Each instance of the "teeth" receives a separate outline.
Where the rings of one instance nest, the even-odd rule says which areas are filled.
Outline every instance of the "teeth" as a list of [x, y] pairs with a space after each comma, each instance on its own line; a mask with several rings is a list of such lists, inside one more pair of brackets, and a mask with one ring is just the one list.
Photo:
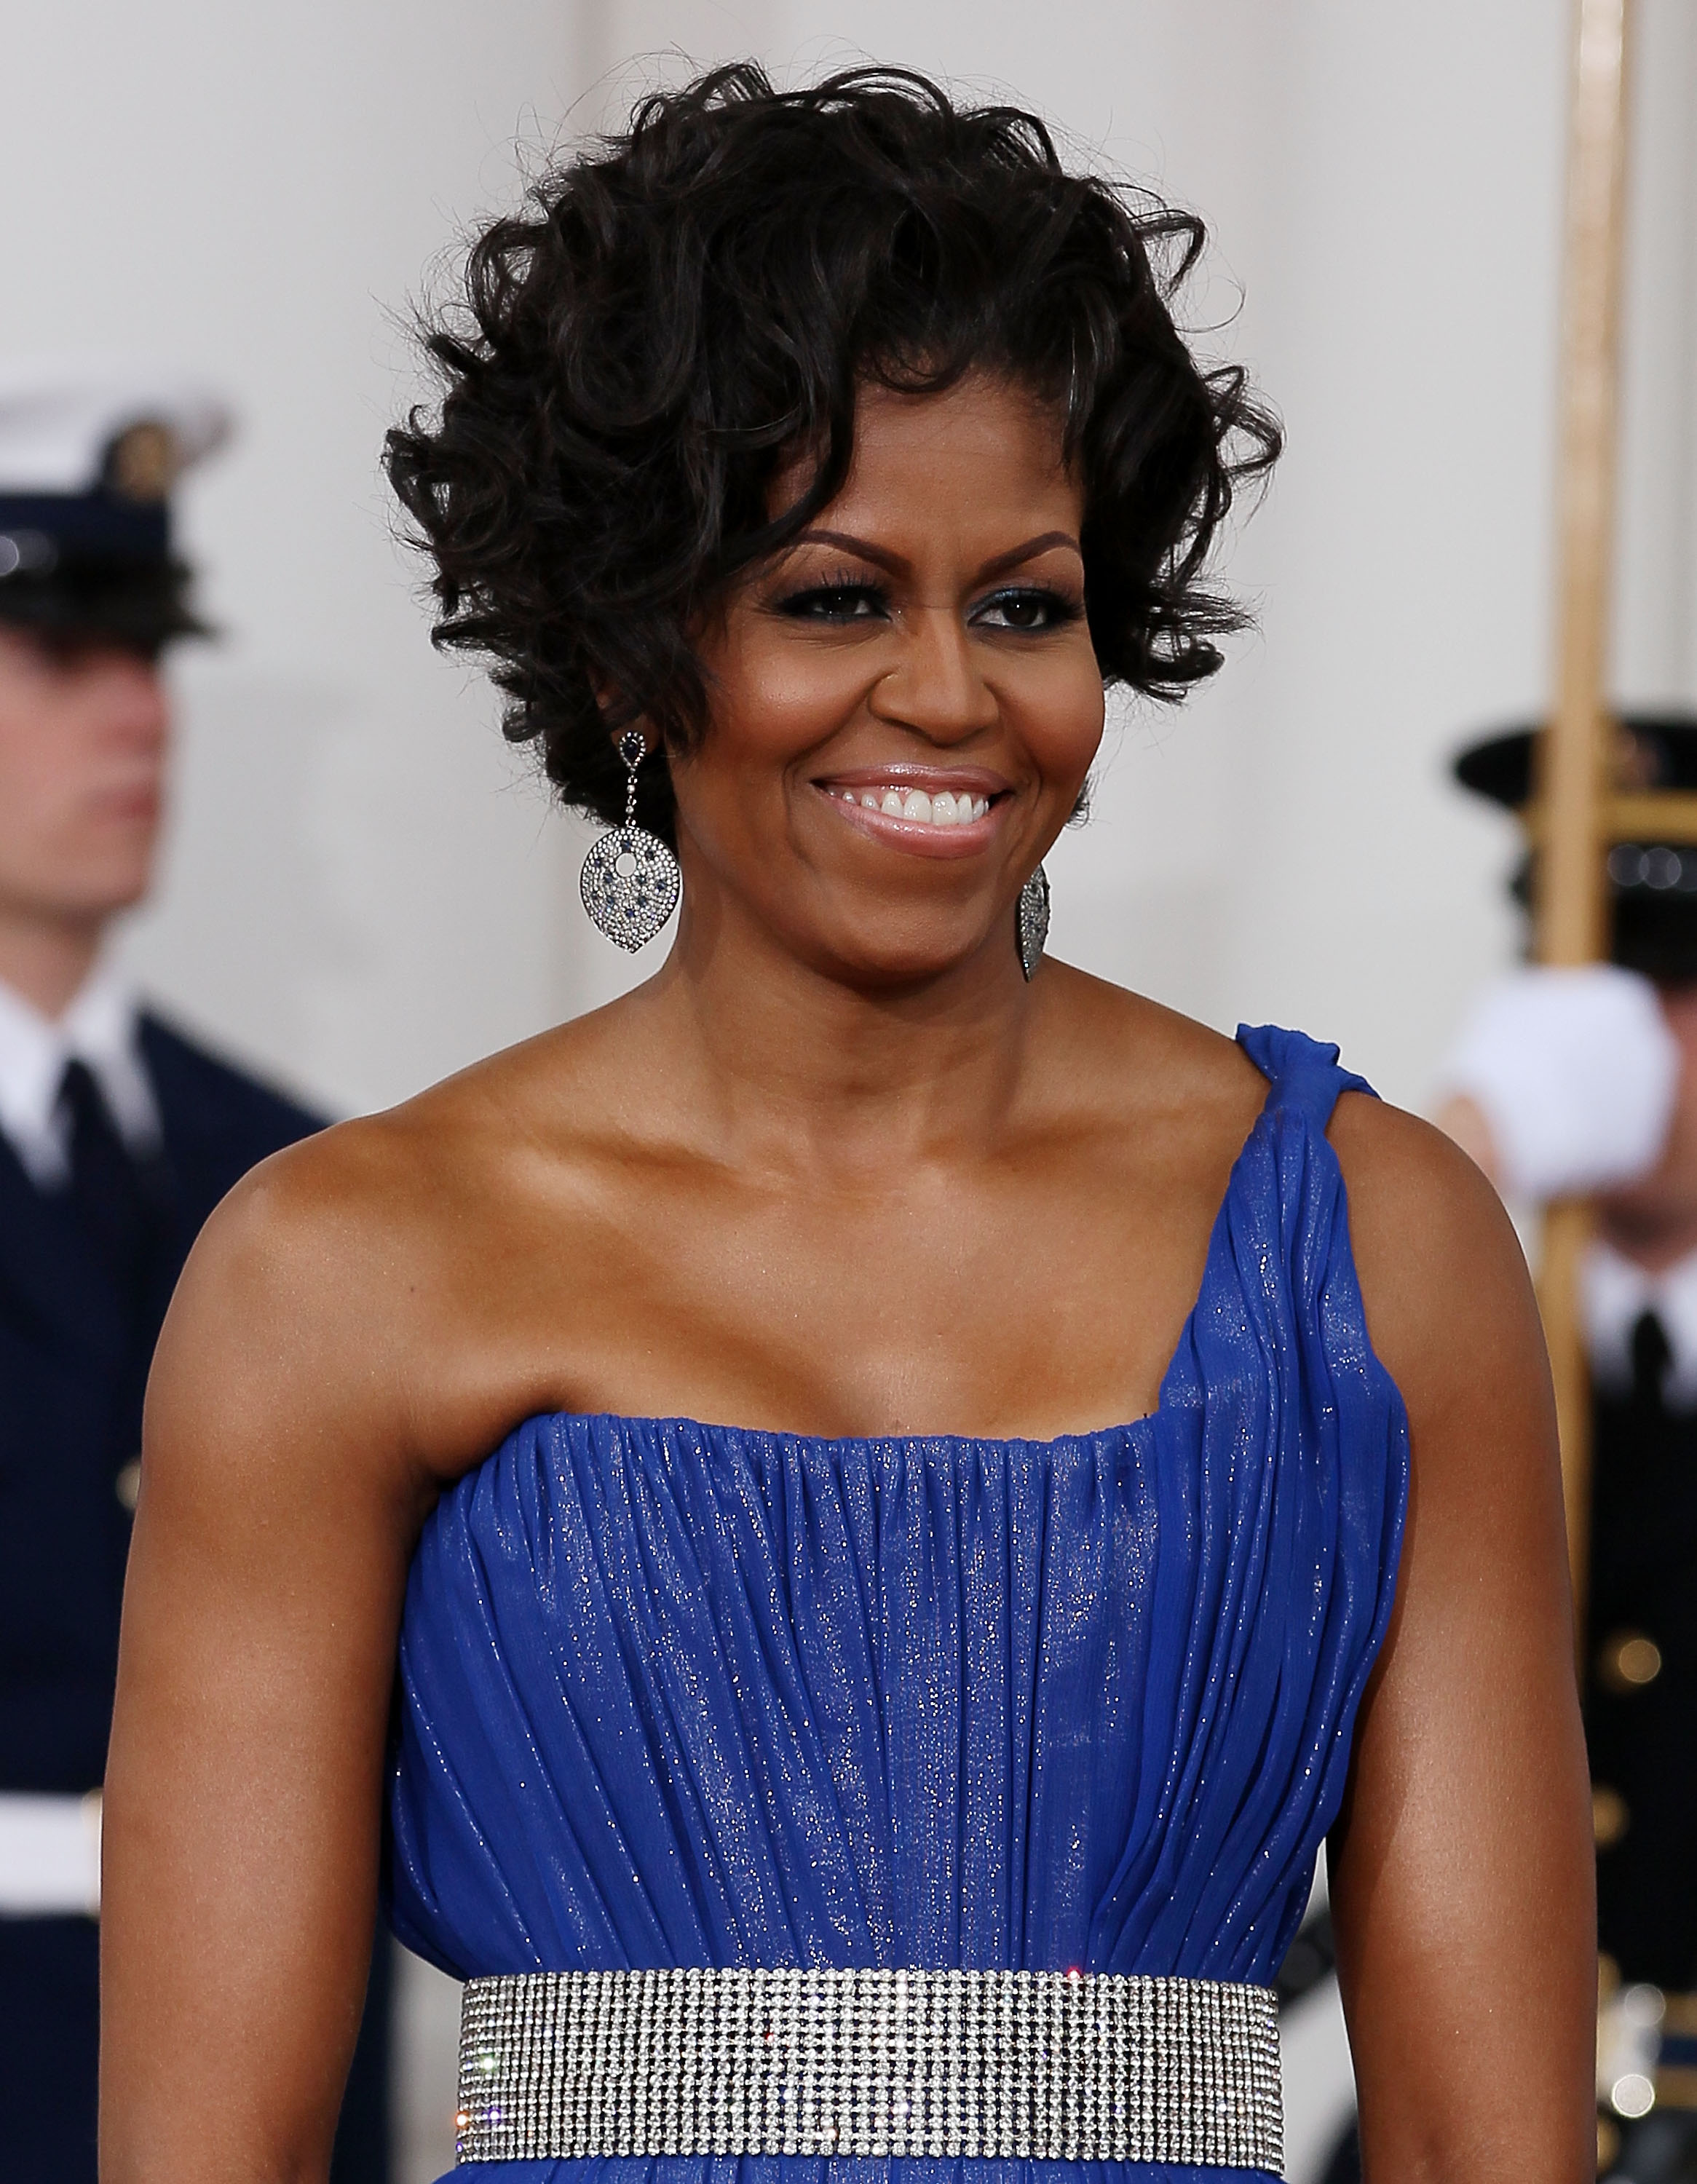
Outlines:
[[832, 791], [848, 803], [912, 822], [942, 827], [970, 824], [985, 816], [989, 808], [989, 800], [965, 792], [938, 791], [934, 796], [921, 789], [902, 790], [892, 786], [882, 791], [849, 788]]

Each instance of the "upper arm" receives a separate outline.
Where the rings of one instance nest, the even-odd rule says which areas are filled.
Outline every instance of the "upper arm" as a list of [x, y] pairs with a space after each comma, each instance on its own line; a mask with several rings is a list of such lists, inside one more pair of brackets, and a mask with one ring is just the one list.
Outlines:
[[1332, 1845], [1332, 1886], [1342, 1981], [1360, 2089], [1363, 2153], [1368, 2178], [1577, 2179], [1594, 2175], [1594, 1874], [1553, 1408], [1538, 1312], [1520, 1248], [1494, 1191], [1469, 1162], [1437, 1133], [1398, 1112], [1348, 1099], [1333, 1128], [1349, 1192], [1351, 1234], [1373, 1346], [1405, 1397], [1411, 1431], [1410, 1496], [1395, 1611], [1357, 1726], [1349, 1791]]
[[383, 1746], [406, 1558], [422, 1509], [421, 1489], [405, 1454], [391, 1361], [359, 1304], [380, 1270], [325, 1213], [326, 1156], [312, 1147], [265, 1165], [216, 1214], [193, 1252], [163, 1334], [147, 1400], [141, 1496], [126, 1586], [117, 1700], [108, 1774], [103, 1907], [103, 2176], [111, 2181], [321, 2176], [362, 2003], [374, 1910]]

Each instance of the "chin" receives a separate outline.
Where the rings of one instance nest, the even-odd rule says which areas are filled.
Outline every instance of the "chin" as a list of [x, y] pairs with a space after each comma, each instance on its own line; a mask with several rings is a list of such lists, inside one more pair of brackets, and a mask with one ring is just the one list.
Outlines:
[[91, 842], [81, 866], [90, 889], [105, 895], [115, 907], [129, 906], [147, 893], [155, 874], [160, 830], [156, 820], [144, 824], [137, 822], [107, 827], [102, 838]]
[[153, 875], [151, 857], [144, 859], [108, 860], [81, 874], [81, 883], [64, 895], [60, 905], [66, 915], [81, 919], [100, 921], [136, 908], [148, 895]]
[[847, 935], [821, 951], [825, 967], [848, 983], [861, 987], [906, 988], [933, 983], [964, 968], [980, 956], [986, 944], [982, 933], [963, 938], [939, 939], [892, 934], [883, 944]]

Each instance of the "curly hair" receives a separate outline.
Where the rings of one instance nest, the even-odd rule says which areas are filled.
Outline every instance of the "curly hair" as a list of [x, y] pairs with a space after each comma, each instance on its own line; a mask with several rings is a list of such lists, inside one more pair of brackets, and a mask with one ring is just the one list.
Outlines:
[[[1200, 368], [1176, 327], [1170, 302], [1205, 246], [1196, 217], [1092, 176], [1067, 174], [1041, 120], [1012, 106], [960, 107], [925, 76], [893, 69], [854, 69], [802, 90], [777, 92], [758, 66], [742, 63], [639, 103], [626, 133], [549, 172], [470, 248], [461, 305], [424, 332], [442, 388], [439, 410], [416, 410], [387, 437], [387, 473], [435, 565], [436, 644], [481, 653], [505, 697], [504, 734], [539, 742], [547, 774], [567, 805], [613, 821], [623, 811], [624, 776], [612, 732], [644, 717], [662, 739], [638, 774], [642, 821], [671, 839], [674, 814], [663, 746], [688, 749], [708, 726], [711, 689], [693, 642], [705, 611], [740, 571], [780, 552], [842, 488], [851, 463], [858, 386], [940, 392], [978, 367], [1024, 383], [1063, 413], [1065, 454], [1082, 478], [1088, 621], [1104, 681], [1172, 700], [1221, 665], [1216, 639], [1247, 618], [1203, 582], [1209, 552], [1238, 486], [1277, 459], [1280, 431], [1238, 367]], [[778, 470], [800, 454], [815, 464], [807, 490], [776, 517], [769, 499]]]

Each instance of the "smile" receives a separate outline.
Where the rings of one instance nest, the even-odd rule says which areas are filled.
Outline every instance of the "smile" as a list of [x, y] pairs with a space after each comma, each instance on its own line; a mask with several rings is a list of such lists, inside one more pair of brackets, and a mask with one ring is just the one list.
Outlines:
[[960, 858], [985, 848], [999, 832], [1000, 807], [1011, 800], [1006, 778], [987, 769], [869, 768], [815, 782], [815, 787], [855, 830], [895, 849], [932, 857]]
[[926, 826], [944, 827], [969, 825], [987, 816], [991, 800], [964, 789], [957, 793], [944, 789], [931, 794], [920, 788], [832, 786], [826, 785], [825, 794], [863, 810]]

